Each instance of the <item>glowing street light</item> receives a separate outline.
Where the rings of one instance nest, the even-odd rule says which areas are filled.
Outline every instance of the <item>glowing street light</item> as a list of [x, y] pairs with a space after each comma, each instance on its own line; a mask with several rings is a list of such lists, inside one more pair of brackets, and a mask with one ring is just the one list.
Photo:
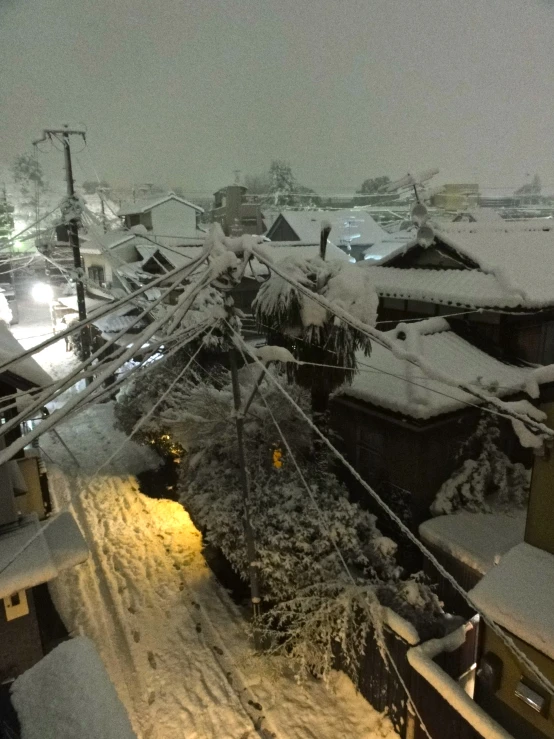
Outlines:
[[31, 294], [34, 301], [38, 303], [48, 304], [52, 302], [54, 295], [52, 287], [46, 283], [36, 283], [31, 290]]

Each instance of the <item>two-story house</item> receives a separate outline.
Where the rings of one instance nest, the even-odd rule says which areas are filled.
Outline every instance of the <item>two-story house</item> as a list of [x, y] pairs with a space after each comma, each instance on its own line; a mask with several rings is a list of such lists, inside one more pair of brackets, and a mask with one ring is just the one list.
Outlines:
[[118, 212], [118, 216], [122, 219], [126, 230], [138, 226], [144, 227], [148, 233], [152, 233], [161, 237], [171, 237], [175, 239], [184, 241], [189, 238], [197, 239], [199, 235], [198, 226], [199, 215], [204, 212], [202, 208], [172, 193], [158, 197], [130, 202], [123, 204]]
[[256, 234], [262, 234], [265, 230], [264, 220], [258, 203], [248, 198], [248, 188], [239, 184], [234, 184], [219, 189], [214, 195], [214, 203], [211, 215], [211, 221], [221, 224], [225, 235]]

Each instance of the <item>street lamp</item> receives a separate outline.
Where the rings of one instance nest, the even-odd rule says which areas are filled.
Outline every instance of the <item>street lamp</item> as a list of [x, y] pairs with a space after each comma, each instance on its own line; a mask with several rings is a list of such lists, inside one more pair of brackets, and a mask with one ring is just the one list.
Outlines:
[[40, 282], [34, 284], [31, 290], [31, 294], [34, 301], [38, 303], [46, 304], [50, 304], [54, 298], [53, 289], [49, 284]]

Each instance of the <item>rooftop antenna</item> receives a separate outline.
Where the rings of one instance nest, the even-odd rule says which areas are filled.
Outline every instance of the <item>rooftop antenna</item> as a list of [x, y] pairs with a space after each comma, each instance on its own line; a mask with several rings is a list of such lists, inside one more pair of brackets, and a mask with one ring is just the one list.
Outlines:
[[414, 175], [409, 173], [404, 177], [388, 184], [386, 188], [387, 192], [399, 191], [413, 188], [417, 203], [421, 203], [418, 187], [423, 187], [423, 184], [439, 173], [439, 169], [429, 169]]

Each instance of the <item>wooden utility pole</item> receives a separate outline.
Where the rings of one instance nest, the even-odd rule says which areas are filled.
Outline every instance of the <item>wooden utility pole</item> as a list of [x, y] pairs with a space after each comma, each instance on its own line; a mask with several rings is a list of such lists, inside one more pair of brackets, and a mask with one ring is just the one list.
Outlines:
[[[42, 138], [32, 143], [35, 145], [43, 141], [57, 138], [63, 145], [68, 199], [70, 207], [74, 207], [76, 201], [72, 165], [70, 143], [70, 135], [81, 136], [85, 141], [85, 131], [78, 129], [70, 129], [67, 125], [59, 129], [44, 129]], [[70, 220], [68, 224], [69, 243], [73, 252], [73, 259], [76, 275], [76, 281], [77, 303], [80, 323], [86, 321], [86, 310], [85, 293], [81, 260], [78, 229], [79, 225], [78, 219], [75, 215]], [[81, 338], [83, 359], [88, 359], [90, 355], [90, 336], [89, 327], [83, 323], [81, 330]], [[89, 377], [86, 384], [90, 384], [93, 378]]]
[[[258, 566], [256, 562], [257, 558], [255, 539], [250, 516], [250, 491], [244, 446], [244, 413], [241, 407], [241, 398], [238, 372], [237, 353], [235, 349], [231, 349], [229, 354], [235, 415], [236, 432], [237, 436], [240, 474], [244, 511], [244, 528], [249, 569], [252, 609], [254, 620], [260, 616], [260, 606], [261, 602]], [[259, 649], [259, 633], [255, 627], [254, 634], [255, 647]]]

